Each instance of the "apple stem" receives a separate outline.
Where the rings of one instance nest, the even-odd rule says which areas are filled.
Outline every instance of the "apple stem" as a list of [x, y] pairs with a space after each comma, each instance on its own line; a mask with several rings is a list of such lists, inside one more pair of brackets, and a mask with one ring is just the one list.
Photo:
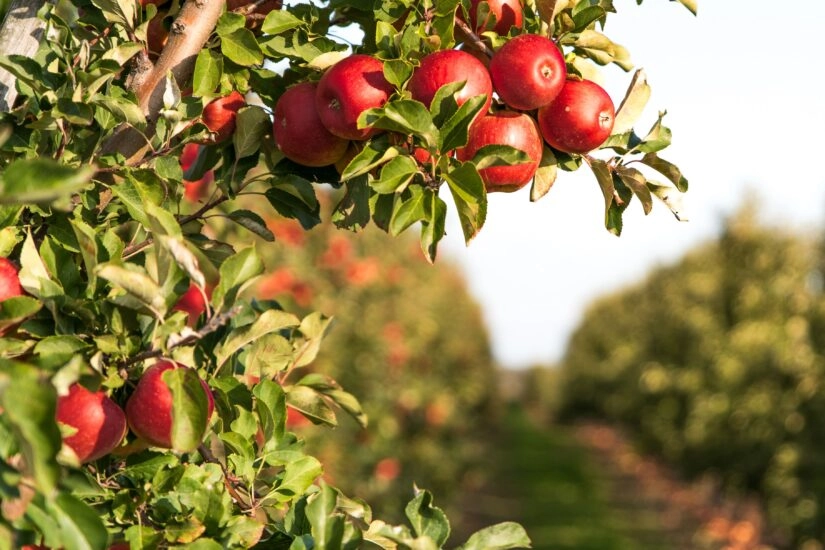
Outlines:
[[494, 51], [483, 40], [480, 36], [473, 31], [467, 23], [456, 17], [455, 23], [459, 30], [471, 40], [476, 47], [477, 47], [489, 57], [493, 57]]

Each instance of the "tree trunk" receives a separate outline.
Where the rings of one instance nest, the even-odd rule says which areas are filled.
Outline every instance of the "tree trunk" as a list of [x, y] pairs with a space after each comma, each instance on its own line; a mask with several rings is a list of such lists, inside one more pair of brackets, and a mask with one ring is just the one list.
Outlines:
[[[6, 56], [15, 54], [29, 57], [33, 57], [37, 50], [45, 28], [45, 22], [37, 17], [37, 13], [45, 4], [45, 0], [12, 0], [7, 14], [0, 29], [0, 55]], [[16, 77], [4, 69], [0, 68], [0, 112], [7, 112], [11, 110], [17, 97], [16, 82]]]

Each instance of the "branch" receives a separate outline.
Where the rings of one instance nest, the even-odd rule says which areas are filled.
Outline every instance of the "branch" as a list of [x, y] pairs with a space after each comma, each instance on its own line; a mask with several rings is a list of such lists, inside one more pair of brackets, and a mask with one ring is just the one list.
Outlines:
[[480, 50], [489, 57], [493, 56], [494, 52], [487, 43], [485, 43], [481, 37], [473, 31], [467, 23], [456, 17], [455, 24], [462, 33], [472, 42], [473, 46]]
[[[147, 118], [147, 131], [151, 135], [163, 105], [163, 96], [166, 89], [166, 78], [170, 73], [182, 89], [191, 81], [197, 56], [211, 34], [224, 7], [225, 0], [187, 0], [171, 27], [169, 41], [154, 66], [136, 75], [131, 82], [131, 90], [135, 92], [140, 106]], [[125, 164], [132, 165], [140, 161], [147, 153], [149, 148], [146, 138], [132, 127], [123, 126], [104, 144], [103, 154], [119, 152], [127, 159]]]
[[[45, 0], [12, 0], [5, 19], [0, 27], [0, 55], [21, 55], [32, 58], [37, 50], [45, 29], [45, 22], [37, 17], [37, 13], [45, 4]], [[16, 77], [4, 69], [0, 68], [0, 112], [7, 112], [11, 110], [18, 95], [16, 88]]]

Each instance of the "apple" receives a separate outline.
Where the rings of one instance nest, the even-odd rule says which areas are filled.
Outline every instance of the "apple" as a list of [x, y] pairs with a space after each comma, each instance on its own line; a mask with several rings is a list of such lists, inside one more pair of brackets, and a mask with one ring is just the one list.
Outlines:
[[408, 89], [414, 99], [419, 101], [430, 107], [438, 89], [447, 84], [464, 81], [465, 85], [456, 95], [457, 104], [461, 105], [471, 97], [484, 94], [487, 98], [485, 105], [479, 116], [489, 110], [492, 101], [493, 87], [490, 76], [484, 64], [471, 54], [460, 50], [441, 50], [425, 56], [413, 73], [408, 84]]
[[[488, 26], [492, 25], [492, 30], [500, 35], [506, 35], [509, 31], [511, 27], [522, 28], [523, 22], [523, 9], [520, 0], [471, 0], [471, 5], [469, 11], [471, 28], [477, 33], [481, 33], [487, 30]], [[483, 1], [488, 5], [489, 15], [482, 21], [478, 21], [478, 7]], [[491, 16], [495, 17], [495, 22], [494, 26]], [[460, 16], [463, 21], [463, 15]]]
[[144, 7], [147, 5], [152, 4], [159, 6], [166, 4], [169, 0], [139, 0], [141, 6]]
[[321, 121], [315, 106], [317, 84], [312, 82], [303, 82], [289, 88], [276, 102], [274, 113], [274, 137], [279, 148], [288, 159], [305, 166], [318, 167], [334, 164], [344, 156], [349, 145], [349, 141], [330, 133]]
[[602, 87], [592, 81], [568, 79], [557, 97], [549, 104], [539, 109], [537, 118], [543, 137], [551, 147], [567, 153], [585, 153], [599, 147], [611, 134], [615, 117], [614, 105], [610, 97]]
[[344, 139], [357, 140], [366, 140], [380, 132], [380, 129], [370, 128], [358, 129], [357, 124], [358, 117], [366, 110], [383, 106], [394, 92], [394, 88], [385, 78], [383, 72], [383, 63], [372, 56], [361, 54], [354, 54], [338, 62], [326, 71], [318, 83], [315, 100], [317, 112], [324, 126], [333, 134]]
[[[190, 286], [173, 307], [172, 311], [181, 311], [188, 314], [188, 325], [193, 328], [196, 325], [199, 318], [206, 310], [206, 303], [200, 290], [194, 283], [190, 283]], [[212, 285], [207, 285], [205, 291], [208, 298], [211, 298], [211, 294], [213, 289]]]
[[0, 302], [10, 298], [23, 295], [23, 290], [20, 284], [17, 267], [7, 258], [0, 258]]
[[[167, 370], [187, 367], [170, 361], [162, 360], [149, 367], [142, 375], [135, 389], [126, 404], [125, 411], [129, 427], [140, 438], [157, 447], [172, 448], [171, 434], [172, 426], [172, 392], [163, 380], [162, 375]], [[201, 384], [207, 396], [208, 402], [207, 419], [211, 417], [214, 410], [214, 399], [211, 391], [206, 383], [201, 379]], [[204, 424], [203, 431], [208, 426]]]
[[56, 411], [56, 420], [75, 429], [75, 434], [64, 438], [64, 443], [73, 450], [81, 463], [92, 461], [108, 454], [120, 444], [126, 433], [127, 425], [124, 411], [102, 391], [92, 392], [76, 382], [70, 386], [68, 395], [58, 397]]
[[553, 41], [543, 36], [528, 34], [524, 34], [513, 38], [496, 51], [490, 62], [489, 69], [493, 86], [500, 99], [511, 108], [522, 110], [533, 110], [548, 104], [555, 99], [565, 84], [567, 73], [563, 54]]
[[[203, 199], [206, 195], [210, 185], [214, 180], [214, 170], [207, 170], [199, 180], [183, 180], [184, 190], [184, 198], [188, 201], [194, 203]], [[189, 143], [184, 146], [181, 154], [180, 161], [181, 167], [184, 172], [190, 168], [197, 158], [201, 146], [196, 143]]]
[[213, 134], [213, 141], [217, 143], [223, 142], [231, 137], [235, 130], [237, 112], [246, 105], [246, 103], [243, 95], [237, 91], [234, 91], [228, 95], [214, 100], [207, 104], [203, 111], [202, 117], [202, 121]]
[[147, 27], [147, 35], [146, 42], [149, 55], [153, 58], [159, 57], [168, 41], [169, 32], [164, 23], [164, 19], [167, 15], [166, 12], [158, 12], [153, 19], [150, 20]]
[[528, 115], [511, 111], [501, 111], [479, 118], [470, 128], [467, 146], [457, 150], [456, 157], [463, 162], [471, 160], [482, 147], [489, 145], [509, 145], [526, 153], [533, 162], [514, 165], [488, 167], [479, 171], [486, 188], [487, 192], [513, 192], [525, 186], [533, 177], [541, 160], [543, 147], [541, 136], [534, 120]]

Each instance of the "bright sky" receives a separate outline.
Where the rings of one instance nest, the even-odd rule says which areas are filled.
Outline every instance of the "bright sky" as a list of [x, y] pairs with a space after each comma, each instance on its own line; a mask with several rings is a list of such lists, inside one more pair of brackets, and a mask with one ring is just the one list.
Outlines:
[[[825, 220], [825, 92], [821, 42], [825, 2], [818, 0], [785, 3], [762, 0], [700, 0], [698, 19], [676, 2], [648, 0], [640, 7], [632, 0], [614, 0], [619, 13], [612, 15], [604, 32], [629, 49], [637, 66], [645, 68], [653, 93], [639, 131], [646, 131], [658, 110], [669, 110], [664, 122], [674, 131], [674, 144], [660, 155], [680, 166], [691, 183], [685, 198], [691, 222], [678, 223], [663, 204], [657, 202], [650, 216], [645, 217], [637, 201], [626, 211], [624, 233], [617, 239], [603, 229], [603, 198], [586, 166], [574, 174], [561, 173], [552, 191], [538, 203], [531, 205], [527, 188], [516, 194], [491, 196], [486, 225], [469, 247], [465, 249], [458, 224], [451, 218], [444, 249], [465, 268], [474, 296], [482, 303], [498, 361], [510, 368], [552, 363], [562, 357], [566, 340], [593, 298], [639, 279], [653, 266], [677, 260], [689, 248], [715, 235], [725, 214], [734, 210], [748, 193], [760, 195], [768, 219], [810, 228]], [[606, 86], [618, 107], [631, 76], [618, 69], [605, 69]]]

